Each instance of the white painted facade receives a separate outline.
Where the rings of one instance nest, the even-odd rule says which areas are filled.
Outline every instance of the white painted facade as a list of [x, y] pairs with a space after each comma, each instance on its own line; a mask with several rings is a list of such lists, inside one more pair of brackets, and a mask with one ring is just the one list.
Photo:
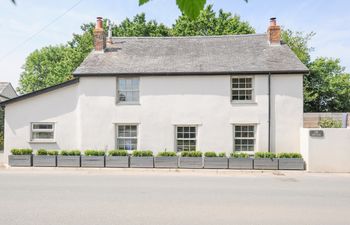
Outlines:
[[[255, 151], [267, 151], [268, 147], [268, 75], [253, 75], [254, 91], [254, 102], [236, 104], [231, 102], [231, 76], [227, 75], [187, 76], [141, 76], [139, 81], [140, 99], [139, 104], [133, 105], [118, 104], [116, 99], [117, 91], [117, 77], [81, 77], [78, 83], [67, 86], [45, 93], [8, 104], [5, 109], [5, 154], [9, 154], [11, 148], [54, 149], [97, 149], [108, 150], [116, 148], [116, 124], [138, 124], [138, 149], [149, 150], [156, 152], [164, 150], [171, 151], [175, 149], [175, 125], [197, 125], [197, 149], [201, 151], [233, 152], [233, 124], [254, 124], [256, 128], [256, 138]], [[299, 152], [300, 129], [303, 123], [303, 75], [271, 75], [271, 147], [273, 152]], [[43, 143], [31, 142], [30, 128], [32, 122], [53, 122], [55, 126], [55, 138], [54, 142]]]

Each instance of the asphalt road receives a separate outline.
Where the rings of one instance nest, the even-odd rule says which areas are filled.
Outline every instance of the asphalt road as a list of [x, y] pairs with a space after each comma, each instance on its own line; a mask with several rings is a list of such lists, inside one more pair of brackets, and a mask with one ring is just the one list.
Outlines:
[[278, 174], [268, 173], [237, 173], [228, 174], [177, 172], [128, 172], [107, 170], [8, 170], [2, 169], [0, 173], [0, 225], [178, 225], [232, 225], [236, 224], [263, 225], [303, 224], [307, 225], [336, 224], [350, 224], [350, 174], [319, 174], [297, 173]]

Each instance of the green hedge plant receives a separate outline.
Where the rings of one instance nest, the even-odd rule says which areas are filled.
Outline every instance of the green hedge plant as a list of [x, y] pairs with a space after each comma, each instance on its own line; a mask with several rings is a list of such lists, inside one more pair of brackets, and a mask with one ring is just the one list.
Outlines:
[[255, 158], [276, 158], [276, 154], [271, 152], [256, 152], [255, 154]]
[[33, 151], [32, 149], [12, 149], [11, 152], [13, 155], [32, 155]]
[[216, 152], [205, 152], [204, 155], [206, 157], [217, 157], [217, 156]]
[[229, 155], [233, 158], [249, 158], [249, 154], [241, 152], [237, 153], [239, 152], [233, 152]]
[[319, 125], [322, 128], [341, 128], [342, 126], [342, 121], [333, 119], [331, 118], [324, 118], [320, 120]]
[[294, 153], [290, 152], [292, 153], [281, 153], [277, 154], [277, 158], [302, 158], [302, 155], [299, 153]]
[[222, 158], [226, 157], [226, 153], [224, 152], [220, 152], [219, 154], [218, 152], [218, 157], [222, 157]]
[[149, 150], [135, 150], [132, 152], [132, 156], [137, 157], [151, 157], [153, 156], [153, 152]]
[[67, 156], [79, 156], [81, 155], [81, 151], [77, 150], [62, 150], [60, 153], [60, 155]]
[[127, 150], [112, 150], [108, 152], [108, 155], [111, 156], [127, 156], [128, 154]]
[[198, 151], [185, 151], [181, 152], [181, 157], [202, 157], [202, 152]]
[[171, 152], [164, 151], [162, 152], [160, 152], [156, 155], [159, 157], [173, 157], [177, 156], [176, 152], [173, 152], [169, 151]]
[[48, 154], [47, 150], [43, 149], [39, 149], [39, 151], [38, 149], [36, 154], [39, 155], [48, 155]]
[[87, 156], [105, 156], [105, 151], [99, 150], [86, 150], [85, 152], [84, 150], [84, 155]]

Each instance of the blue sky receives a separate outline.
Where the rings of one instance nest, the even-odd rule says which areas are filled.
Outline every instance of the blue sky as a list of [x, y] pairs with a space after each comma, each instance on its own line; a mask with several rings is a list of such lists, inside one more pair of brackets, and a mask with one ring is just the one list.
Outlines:
[[[101, 16], [119, 22], [127, 17], [132, 17], [138, 13], [145, 12], [147, 19], [154, 19], [167, 25], [172, 25], [180, 13], [174, 0], [152, 0], [149, 4], [139, 7], [138, 0], [83, 0], [74, 8], [65, 15], [23, 45], [18, 45], [77, 3], [79, 0], [62, 0], [58, 1], [36, 0], [16, 0], [18, 5], [14, 6], [9, 0], [0, 0], [0, 27], [1, 31], [0, 40], [0, 81], [10, 81], [14, 86], [18, 86], [18, 80], [26, 57], [34, 50], [45, 46], [63, 43], [71, 39], [72, 33], [80, 33], [80, 25], [95, 20], [96, 16]], [[221, 9], [240, 15], [243, 20], [247, 21], [255, 28], [258, 33], [262, 33], [266, 31], [270, 17], [277, 17], [278, 23], [286, 28], [297, 31], [309, 32], [314, 31], [316, 35], [311, 42], [311, 46], [315, 48], [312, 54], [313, 58], [321, 56], [340, 58], [343, 66], [347, 67], [347, 71], [350, 71], [350, 1], [343, 0], [250, 0], [247, 4], [242, 0], [207, 0], [207, 4], [213, 4], [215, 10]]]

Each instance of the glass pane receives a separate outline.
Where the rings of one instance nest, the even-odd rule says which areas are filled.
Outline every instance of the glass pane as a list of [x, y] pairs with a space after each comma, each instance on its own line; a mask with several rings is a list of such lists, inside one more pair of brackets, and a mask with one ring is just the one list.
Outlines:
[[196, 134], [194, 133], [190, 133], [190, 138], [196, 138]]
[[189, 132], [189, 127], [184, 127], [184, 132]]
[[132, 89], [135, 90], [139, 90], [139, 79], [138, 78], [134, 78], [132, 81]]
[[132, 80], [130, 79], [126, 79], [126, 89], [128, 90], [132, 90]]
[[119, 80], [118, 78], [118, 90], [122, 91], [126, 89], [126, 86], [125, 79], [120, 78]]
[[190, 127], [190, 132], [196, 132], [196, 127]]
[[235, 132], [235, 137], [241, 137], [241, 132]]
[[237, 131], [241, 131], [241, 126], [235, 126], [235, 130]]
[[133, 93], [132, 91], [132, 101], [134, 102], [138, 102], [139, 100], [139, 92], [138, 91], [134, 91]]
[[53, 127], [53, 125], [51, 124], [33, 124], [33, 129], [52, 129]]
[[126, 101], [126, 93], [124, 92], [119, 92], [119, 101], [122, 102]]
[[33, 139], [53, 139], [53, 132], [33, 132]]
[[248, 129], [248, 127], [246, 126], [242, 126], [242, 131], [247, 131]]
[[184, 133], [184, 138], [189, 138], [190, 137], [189, 133]]
[[183, 138], [184, 137], [183, 133], [178, 133], [177, 136], [177, 138]]
[[190, 145], [195, 146], [196, 144], [196, 140], [191, 140], [189, 141]]
[[183, 127], [177, 127], [177, 131], [179, 132], [183, 132]]

